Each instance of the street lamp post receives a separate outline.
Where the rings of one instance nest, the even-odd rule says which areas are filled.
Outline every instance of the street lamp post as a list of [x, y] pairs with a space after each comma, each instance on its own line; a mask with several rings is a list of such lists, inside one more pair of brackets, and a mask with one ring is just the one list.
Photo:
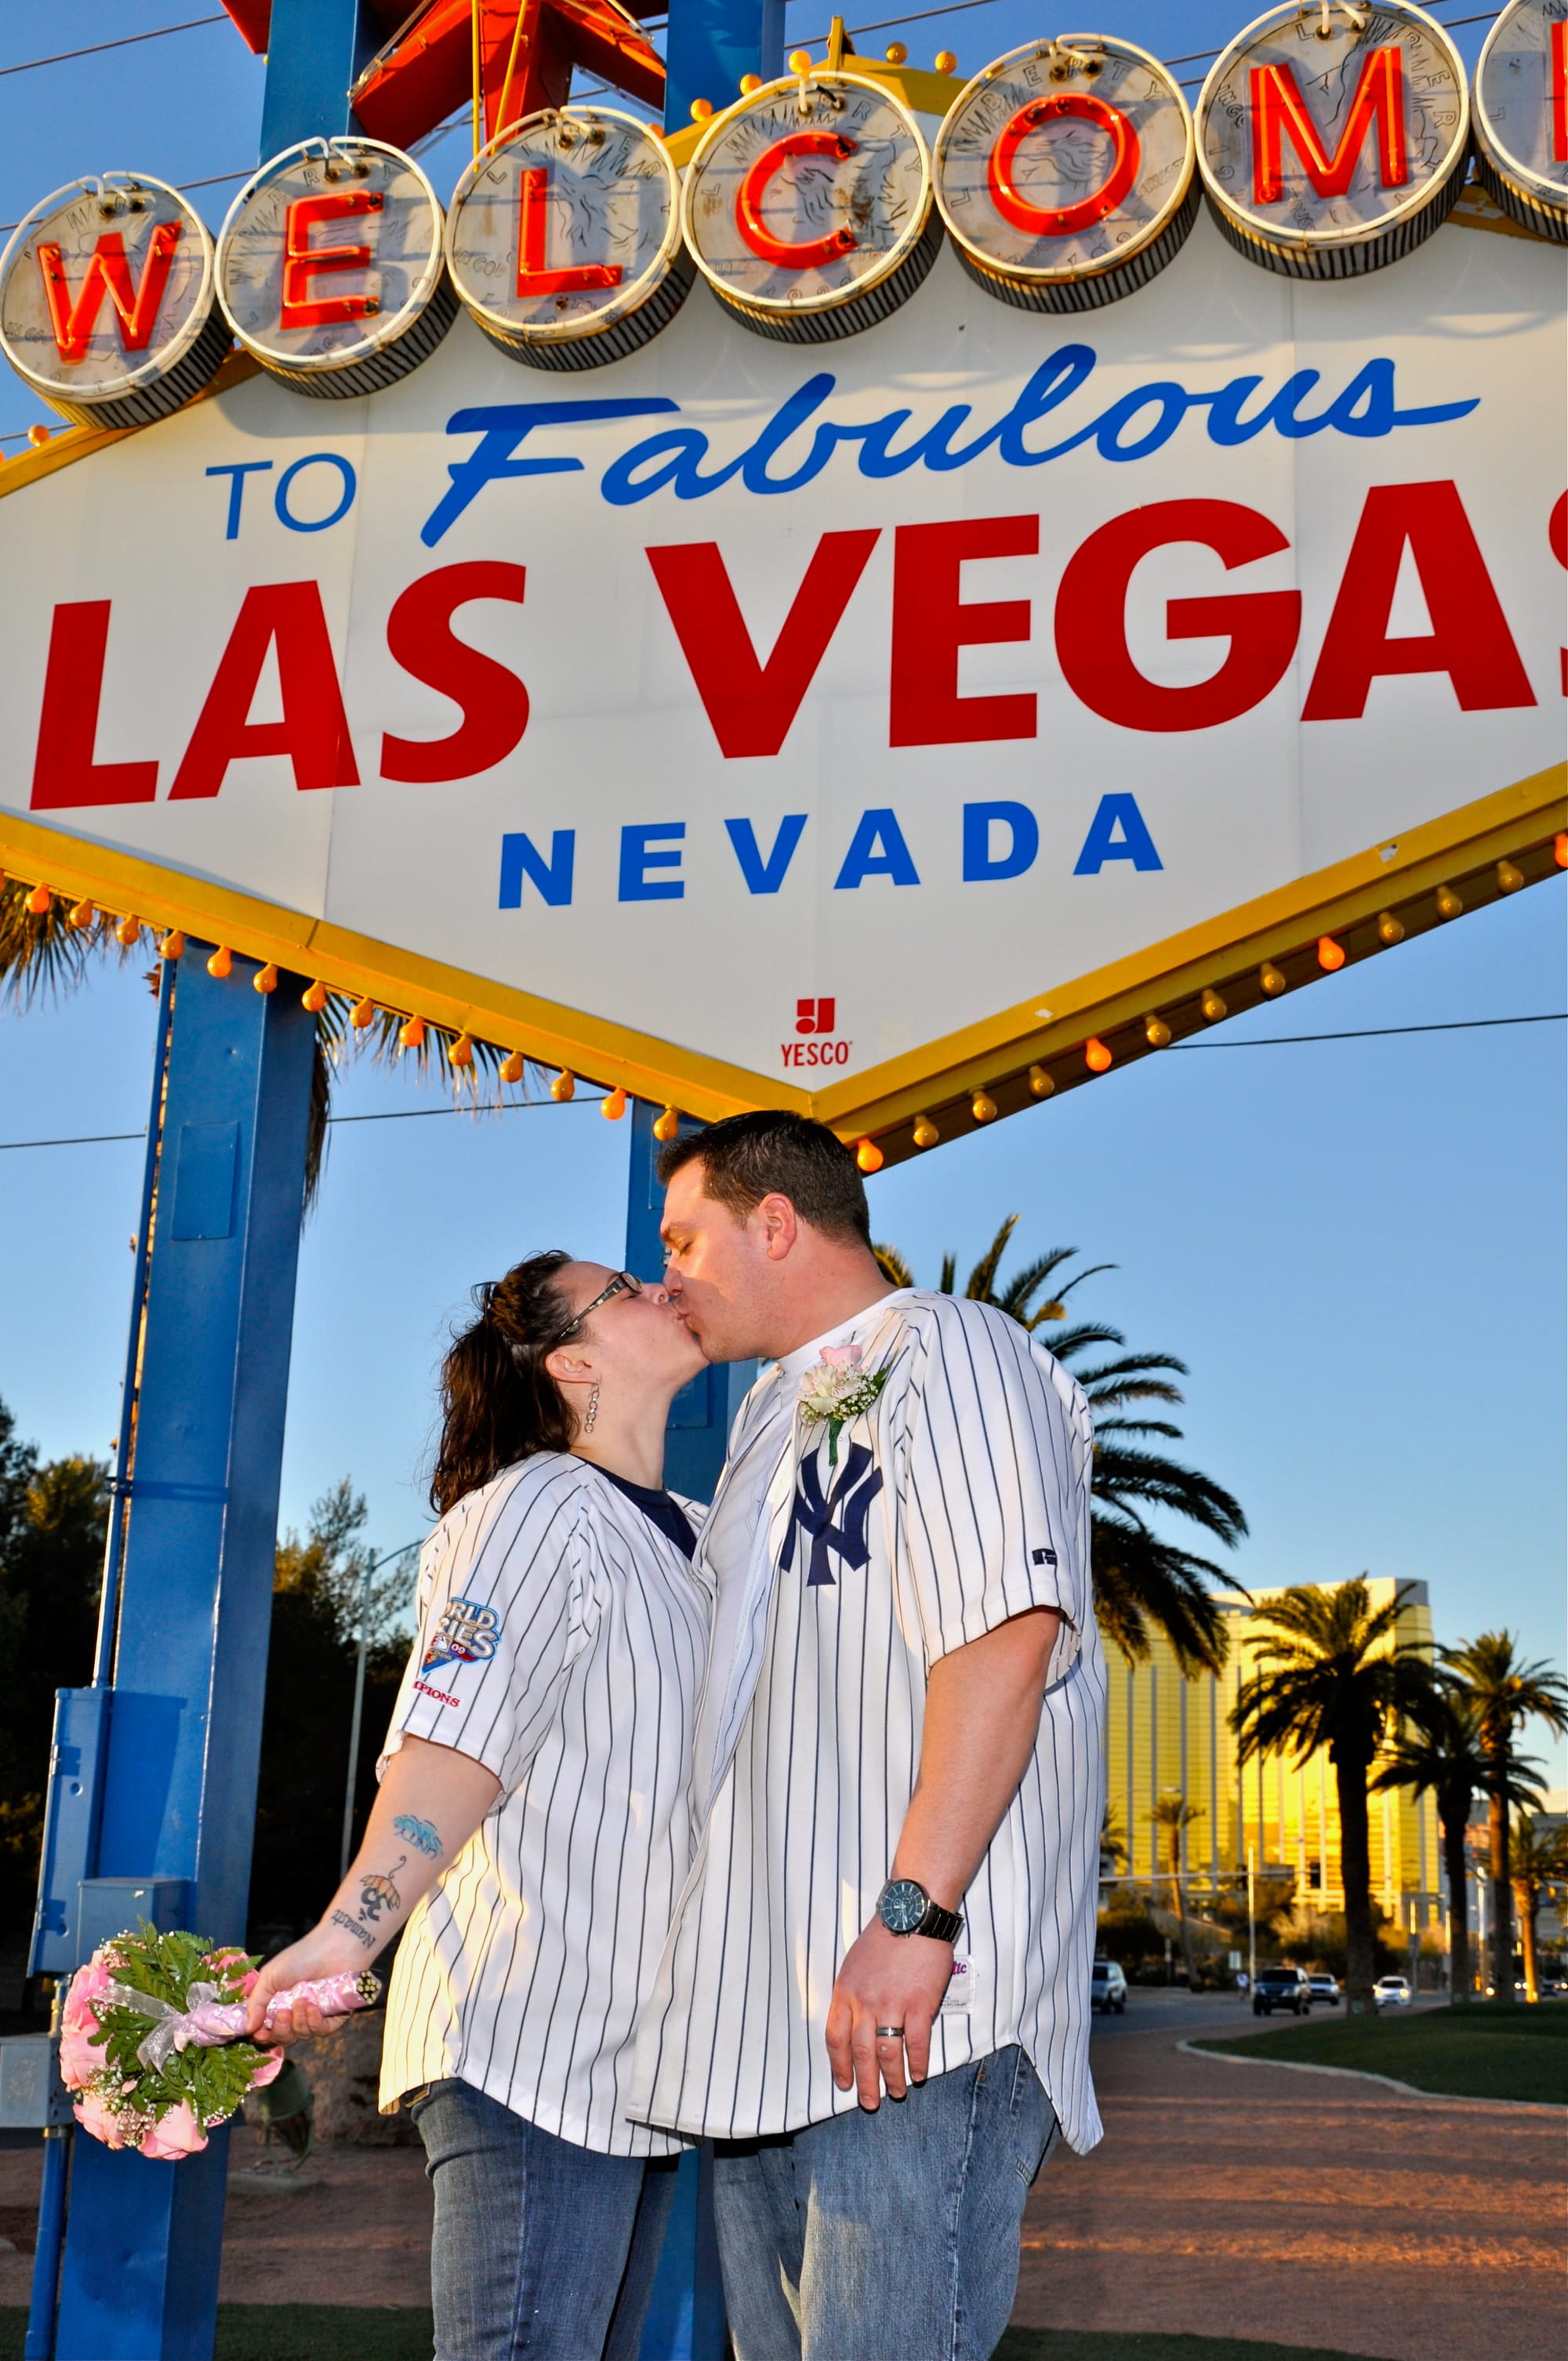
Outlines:
[[346, 1875], [351, 1853], [352, 1826], [362, 1721], [366, 1672], [370, 1586], [374, 1575], [383, 1566], [407, 1554], [420, 1544], [412, 1543], [383, 1555], [366, 1567], [362, 1581], [356, 1667], [350, 1735], [341, 1845], [340, 1879]]
[[1246, 1878], [1248, 1932], [1248, 1960], [1249, 1990], [1256, 1991], [1256, 1948], [1255, 1876], [1255, 1848], [1248, 1844], [1246, 1858]]

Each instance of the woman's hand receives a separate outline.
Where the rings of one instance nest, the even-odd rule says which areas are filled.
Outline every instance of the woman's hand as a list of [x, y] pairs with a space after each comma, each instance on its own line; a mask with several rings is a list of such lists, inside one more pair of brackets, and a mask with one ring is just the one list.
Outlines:
[[280, 2013], [263, 2029], [267, 2003], [273, 1994], [301, 1982], [367, 1969], [407, 1922], [410, 1914], [467, 1842], [501, 1791], [499, 1782], [488, 1767], [456, 1750], [410, 1735], [389, 1760], [355, 1862], [316, 1929], [264, 1966], [250, 1996], [248, 2035], [254, 2039], [284, 2044], [321, 2033], [333, 2022], [309, 2001]]
[[269, 2024], [265, 2021], [268, 2004], [273, 1994], [297, 1984], [345, 1972], [356, 1973], [369, 1961], [364, 1947], [328, 1921], [263, 1965], [249, 1998], [249, 2037], [261, 2043], [285, 2045], [337, 2029], [345, 2020], [340, 2016], [325, 2016], [314, 2004], [302, 2001], [274, 2015]]

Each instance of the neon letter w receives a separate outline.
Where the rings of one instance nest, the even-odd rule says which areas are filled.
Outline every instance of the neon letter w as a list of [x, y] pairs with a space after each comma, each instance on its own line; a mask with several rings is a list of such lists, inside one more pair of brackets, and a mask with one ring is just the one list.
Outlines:
[[37, 249], [54, 336], [61, 360], [69, 365], [84, 359], [106, 294], [120, 322], [122, 349], [128, 353], [144, 350], [149, 343], [182, 225], [175, 221], [159, 224], [152, 234], [138, 286], [133, 289], [122, 233], [111, 231], [99, 237], [77, 298], [72, 304], [60, 247], [44, 243]]
[[1322, 200], [1346, 195], [1374, 116], [1378, 130], [1380, 185], [1387, 188], [1405, 185], [1409, 176], [1405, 125], [1403, 65], [1400, 49], [1392, 45], [1376, 49], [1366, 56], [1342, 136], [1330, 158], [1289, 64], [1281, 62], [1253, 69], [1251, 76], [1255, 202], [1260, 205], [1280, 202], [1284, 194], [1282, 141], [1288, 133], [1311, 187]]

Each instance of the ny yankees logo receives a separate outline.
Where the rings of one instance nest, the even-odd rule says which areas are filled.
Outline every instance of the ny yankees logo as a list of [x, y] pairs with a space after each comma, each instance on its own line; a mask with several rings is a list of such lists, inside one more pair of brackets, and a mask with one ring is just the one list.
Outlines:
[[817, 1455], [810, 1455], [801, 1464], [790, 1525], [780, 1557], [781, 1572], [788, 1572], [793, 1563], [797, 1531], [809, 1537], [811, 1548], [807, 1587], [837, 1583], [828, 1555], [831, 1550], [851, 1569], [859, 1570], [869, 1562], [870, 1551], [865, 1536], [870, 1507], [883, 1487], [883, 1472], [873, 1467], [871, 1449], [856, 1443], [850, 1446], [828, 1492], [825, 1497]]

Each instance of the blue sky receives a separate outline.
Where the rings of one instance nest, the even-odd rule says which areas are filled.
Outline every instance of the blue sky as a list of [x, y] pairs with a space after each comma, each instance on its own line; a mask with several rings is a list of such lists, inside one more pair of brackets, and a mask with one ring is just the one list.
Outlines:
[[[1190, 1364], [1184, 1449], [1242, 1499], [1253, 1528], [1234, 1569], [1251, 1584], [1335, 1579], [1360, 1571], [1428, 1580], [1442, 1636], [1507, 1622], [1532, 1653], [1563, 1660], [1564, 1028], [1557, 1024], [1289, 1047], [1229, 1047], [1292, 1034], [1562, 1010], [1567, 880], [1556, 879], [1221, 1029], [1199, 1048], [1153, 1059], [872, 1181], [873, 1223], [931, 1279], [947, 1246], [971, 1260], [1004, 1213], [1019, 1213], [1021, 1252], [1067, 1244], [1117, 1266], [1077, 1301]], [[387, 1549], [422, 1533], [433, 1365], [469, 1286], [543, 1244], [620, 1260], [628, 1126], [605, 1124], [592, 1100], [531, 1112], [350, 1125], [334, 1130], [323, 1197], [304, 1235], [283, 1494], [284, 1521], [299, 1523], [322, 1488], [345, 1473], [368, 1494], [375, 1541]], [[141, 1149], [130, 1144], [0, 1153], [0, 1393], [45, 1451], [104, 1450], [115, 1428]], [[126, 165], [185, 183], [253, 160], [262, 73], [226, 23], [0, 81], [0, 222], [82, 171]], [[145, 1118], [153, 1009], [141, 959], [55, 1007], [0, 1016], [0, 1138], [138, 1130]], [[214, 0], [6, 1], [0, 67], [205, 12]], [[918, 64], [950, 46], [967, 71], [1041, 28], [1036, 12], [999, 0], [897, 29]], [[1170, 57], [1227, 38], [1250, 9], [1115, 0], [1096, 20]], [[339, 1089], [345, 1115], [435, 1108], [440, 1099], [366, 1066]], [[0, 434], [17, 434], [42, 412], [17, 379], [0, 375]], [[424, 158], [444, 189], [466, 154], [461, 128]], [[792, 39], [826, 28], [818, 0], [791, 0]], [[216, 223], [239, 181], [196, 194]], [[1473, 54], [1485, 24], [1456, 31]]]

